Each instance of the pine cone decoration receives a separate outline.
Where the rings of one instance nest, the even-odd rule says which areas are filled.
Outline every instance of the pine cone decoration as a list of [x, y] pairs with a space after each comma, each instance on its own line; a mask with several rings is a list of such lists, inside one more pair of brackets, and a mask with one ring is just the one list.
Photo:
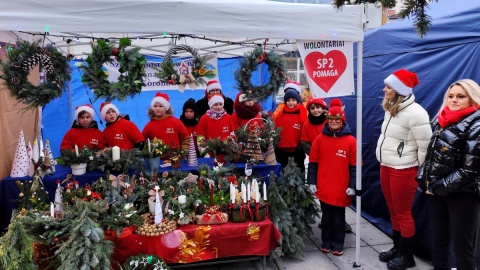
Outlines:
[[222, 203], [219, 209], [219, 211], [224, 213], [228, 213], [228, 208], [227, 204], [223, 203]]
[[12, 77], [10, 81], [11, 83], [16, 85], [20, 83], [20, 79], [16, 77], [13, 77], [13, 79]]
[[201, 215], [205, 213], [205, 206], [202, 204], [201, 204], [196, 208], [195, 213], [197, 215]]
[[35, 66], [39, 64], [40, 60], [40, 58], [41, 54], [37, 53], [35, 54], [34, 54], [29, 58], [25, 61], [23, 62], [22, 67], [23, 65], [23, 70], [26, 71], [33, 69]]

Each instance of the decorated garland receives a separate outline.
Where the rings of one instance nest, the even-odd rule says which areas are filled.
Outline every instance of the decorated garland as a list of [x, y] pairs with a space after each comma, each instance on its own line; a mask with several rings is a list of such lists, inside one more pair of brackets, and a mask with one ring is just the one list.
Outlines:
[[[278, 93], [279, 88], [286, 83], [286, 74], [281, 57], [272, 51], [266, 53], [260, 48], [256, 48], [253, 52], [244, 54], [244, 58], [240, 63], [240, 69], [235, 71], [235, 79], [237, 82], [237, 86], [239, 90], [246, 94], [247, 98], [253, 99], [259, 102], [261, 102], [268, 98], [273, 93]], [[268, 65], [268, 71], [270, 75], [270, 79], [268, 83], [262, 86], [254, 86], [250, 80], [253, 72], [258, 69], [258, 65], [263, 62]]]
[[[37, 107], [45, 105], [62, 94], [66, 82], [70, 80], [70, 68], [68, 58], [59, 53], [51, 44], [45, 48], [41, 48], [38, 41], [31, 43], [32, 42], [17, 40], [17, 48], [7, 51], [7, 60], [1, 63], [0, 67], [4, 73], [0, 76], [5, 81], [5, 85], [9, 90], [12, 96], [27, 106], [25, 109], [33, 109]], [[28, 80], [29, 71], [37, 65], [40, 65], [40, 71], [45, 72], [45, 80], [38, 86], [32, 85]]]
[[123, 265], [123, 269], [128, 270], [138, 269], [139, 270], [145, 269], [154, 270], [168, 270], [170, 269], [164, 261], [159, 257], [155, 255], [150, 255], [140, 254], [138, 255], [129, 257], [125, 262]]
[[[140, 48], [135, 48], [127, 51], [126, 48], [132, 44], [129, 38], [121, 38], [119, 41], [119, 47], [117, 48], [103, 40], [97, 40], [97, 45], [92, 44], [92, 51], [86, 60], [87, 65], [81, 66], [84, 73], [82, 77], [82, 82], [88, 85], [93, 91], [95, 95], [95, 100], [104, 98], [108, 101], [117, 99], [121, 101], [127, 98], [127, 96], [133, 97], [135, 94], [139, 94], [145, 84], [142, 79], [146, 76], [144, 65], [147, 61], [145, 57], [139, 53]], [[114, 60], [110, 57], [114, 55], [120, 66], [119, 70], [120, 74], [116, 83], [110, 83], [107, 75], [102, 68], [104, 63], [110, 63]]]
[[[194, 87], [195, 89], [198, 84], [204, 85], [207, 82], [201, 77], [208, 76], [214, 76], [213, 71], [207, 70], [206, 66], [208, 61], [213, 56], [208, 55], [201, 57], [196, 50], [191, 47], [187, 45], [179, 45], [171, 48], [166, 54], [162, 63], [161, 68], [158, 73], [154, 74], [163, 82], [175, 85], [179, 85], [182, 87], [181, 91], [183, 90], [186, 84], [196, 84], [194, 85], [190, 85], [190, 88]], [[171, 58], [172, 54], [176, 53], [179, 51], [186, 51], [192, 54], [194, 58], [192, 72], [187, 74], [179, 74], [174, 68], [173, 62]]]

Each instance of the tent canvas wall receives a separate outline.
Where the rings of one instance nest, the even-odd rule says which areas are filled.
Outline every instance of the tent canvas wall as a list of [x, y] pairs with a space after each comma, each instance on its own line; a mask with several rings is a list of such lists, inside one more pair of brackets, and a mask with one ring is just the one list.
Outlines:
[[[433, 1], [429, 6], [428, 14], [432, 17], [433, 23], [425, 38], [420, 38], [416, 33], [411, 20], [405, 20], [393, 22], [365, 34], [363, 57], [363, 129], [370, 132], [363, 134], [363, 179], [362, 212], [367, 219], [387, 234], [391, 234], [391, 226], [389, 213], [380, 187], [379, 176], [379, 166], [375, 156], [375, 150], [384, 113], [380, 105], [384, 95], [382, 91], [384, 86], [383, 79], [399, 68], [406, 68], [418, 73], [420, 84], [413, 89], [416, 99], [428, 112], [432, 120], [436, 114], [442, 102], [443, 96], [449, 85], [455, 81], [464, 78], [470, 78], [480, 83], [480, 18], [480, 2], [467, 0], [451, 1], [442, 0], [437, 3]], [[424, 254], [430, 254], [429, 236], [430, 232], [425, 205], [425, 197], [417, 194], [414, 204], [413, 211], [417, 232], [417, 249]], [[354, 109], [356, 100], [352, 97], [345, 97], [348, 121], [351, 126], [355, 126], [355, 116]]]

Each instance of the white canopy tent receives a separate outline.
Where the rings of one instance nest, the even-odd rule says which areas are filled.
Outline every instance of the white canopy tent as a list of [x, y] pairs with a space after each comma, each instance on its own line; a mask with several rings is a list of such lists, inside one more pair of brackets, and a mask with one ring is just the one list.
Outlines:
[[[114, 42], [123, 37], [131, 37], [133, 46], [141, 47], [141, 53], [148, 55], [164, 55], [175, 42], [189, 45], [197, 49], [200, 54], [216, 52], [218, 57], [242, 56], [244, 52], [265, 42], [267, 51], [274, 50], [281, 54], [296, 50], [296, 40], [336, 40], [357, 42], [357, 188], [356, 261], [354, 266], [359, 266], [360, 248], [361, 179], [362, 135], [361, 113], [362, 91], [362, 45], [364, 36], [363, 27], [363, 6], [359, 5], [344, 6], [339, 10], [330, 5], [287, 3], [259, 0], [140, 0], [136, 1], [124, 0], [85, 0], [81, 1], [69, 0], [18, 0], [0, 2], [0, 42], [14, 44], [17, 38], [28, 40], [42, 38], [44, 46], [52, 42], [62, 51], [81, 58], [90, 52], [90, 42], [94, 39], [103, 38]], [[178, 57], [188, 56], [179, 52]]]

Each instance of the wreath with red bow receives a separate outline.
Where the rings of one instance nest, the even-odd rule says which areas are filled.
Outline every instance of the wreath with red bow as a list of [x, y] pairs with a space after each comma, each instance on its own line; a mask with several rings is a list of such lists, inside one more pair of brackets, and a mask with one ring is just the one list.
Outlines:
[[[277, 94], [281, 86], [284, 85], [287, 79], [283, 61], [279, 55], [272, 51], [267, 53], [260, 47], [249, 53], [246, 53], [240, 63], [240, 69], [235, 71], [235, 79], [237, 82], [237, 88], [249, 98], [257, 101], [258, 102], [262, 102], [274, 93]], [[270, 76], [270, 79], [267, 84], [260, 86], [256, 86], [252, 84], [251, 79], [252, 73], [257, 70], [259, 64], [264, 63], [268, 65], [268, 72]]]
[[[89, 55], [86, 60], [87, 65], [81, 67], [84, 73], [82, 76], [82, 82], [90, 87], [93, 91], [95, 95], [95, 100], [105, 98], [108, 102], [117, 99], [121, 101], [125, 99], [129, 96], [132, 97], [141, 92], [143, 86], [145, 86], [143, 79], [146, 75], [144, 66], [147, 61], [145, 57], [139, 53], [140, 48], [134, 48], [130, 50], [125, 49], [131, 45], [131, 40], [127, 38], [120, 38], [118, 49], [111, 44], [103, 40], [99, 39], [96, 44], [92, 44], [92, 51]], [[108, 76], [103, 69], [103, 64], [114, 62], [112, 56], [117, 60], [120, 66], [119, 69], [120, 75], [117, 82], [113, 83], [109, 82]]]

